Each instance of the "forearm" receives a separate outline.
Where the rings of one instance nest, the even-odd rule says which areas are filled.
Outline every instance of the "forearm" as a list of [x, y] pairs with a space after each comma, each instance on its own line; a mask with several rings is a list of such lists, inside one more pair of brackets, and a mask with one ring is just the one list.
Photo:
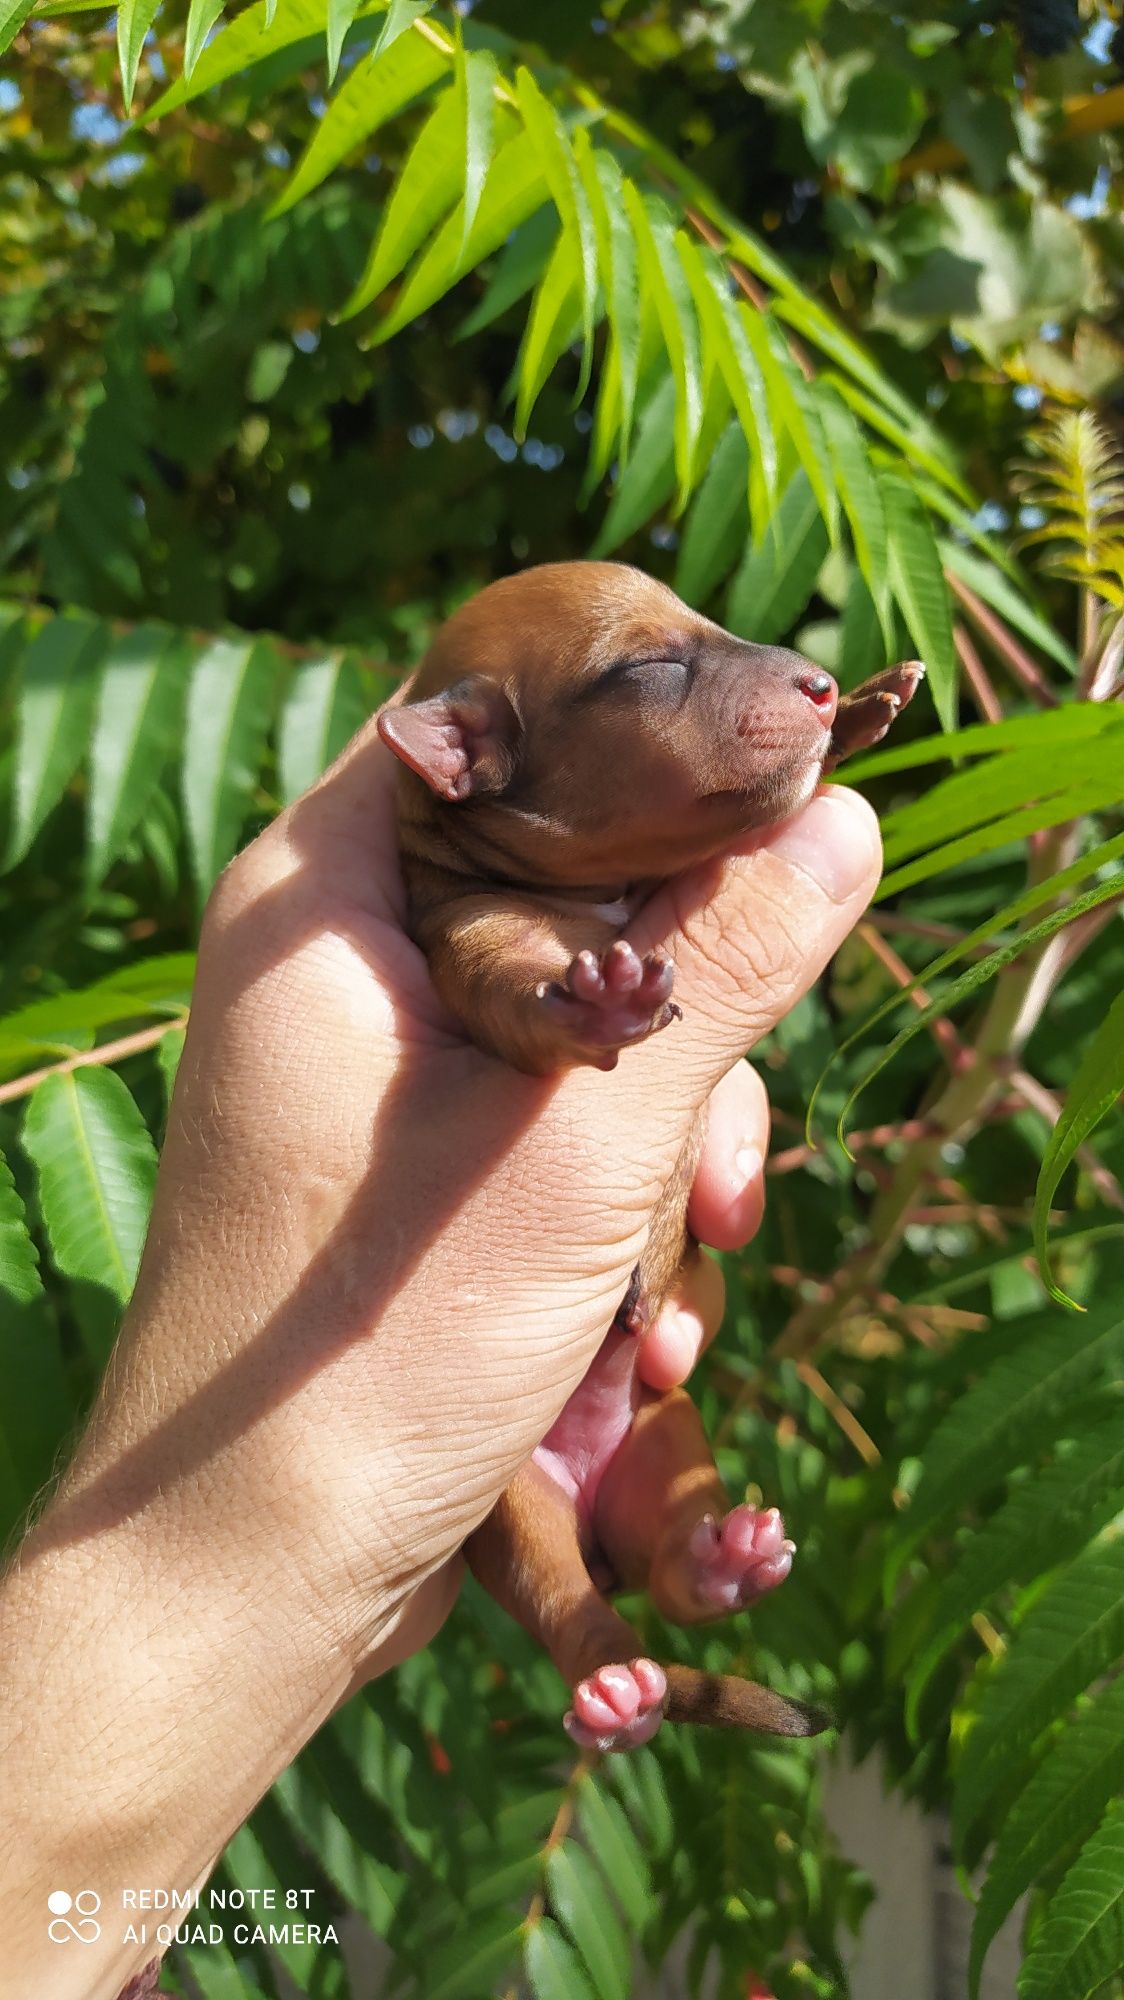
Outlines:
[[[241, 1573], [225, 1551], [217, 1566], [184, 1510], [147, 1509], [67, 1540], [65, 1493], [49, 1507], [0, 1585], [0, 1679], [4, 1692], [0, 1745], [0, 1796], [4, 1798], [2, 1867], [5, 1992], [63, 2000], [115, 2000], [128, 1978], [156, 1954], [150, 1917], [149, 1942], [129, 1942], [126, 1930], [141, 1921], [124, 1892], [154, 1887], [183, 1894], [205, 1879], [230, 1834], [346, 1690], [354, 1668], [343, 1647], [327, 1644], [320, 1610], [283, 1553], [249, 1537]], [[100, 1934], [91, 1944], [49, 1937], [51, 1892], [94, 1890]]]

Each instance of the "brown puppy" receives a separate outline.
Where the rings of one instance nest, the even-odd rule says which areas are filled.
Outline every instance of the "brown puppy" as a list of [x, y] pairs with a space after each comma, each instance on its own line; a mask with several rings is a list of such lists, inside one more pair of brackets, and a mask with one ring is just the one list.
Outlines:
[[[691, 610], [663, 585], [624, 565], [588, 562], [542, 566], [491, 585], [441, 627], [403, 702], [382, 712], [379, 733], [403, 763], [398, 824], [413, 936], [426, 952], [436, 988], [479, 1045], [526, 1071], [544, 1075], [578, 1063], [612, 1068], [620, 1052], [676, 1019], [671, 962], [656, 952], [641, 960], [620, 933], [659, 881], [720, 852], [743, 832], [784, 819], [811, 798], [824, 772], [851, 750], [880, 739], [924, 672], [915, 662], [891, 668], [842, 701], [830, 676], [792, 651], [746, 644]], [[620, 1749], [651, 1737], [663, 1717], [811, 1734], [824, 1720], [750, 1682], [654, 1664], [597, 1587], [646, 1587], [661, 1613], [682, 1624], [724, 1615], [784, 1580], [794, 1554], [777, 1511], [727, 1505], [696, 1409], [682, 1389], [658, 1396], [636, 1381], [634, 1335], [654, 1318], [686, 1258], [699, 1254], [686, 1231], [686, 1207], [700, 1143], [695, 1133], [658, 1205], [640, 1265], [604, 1346], [552, 1432], [466, 1547], [469, 1563], [486, 1587], [546, 1648], [575, 1693], [566, 1726], [579, 1742]]]

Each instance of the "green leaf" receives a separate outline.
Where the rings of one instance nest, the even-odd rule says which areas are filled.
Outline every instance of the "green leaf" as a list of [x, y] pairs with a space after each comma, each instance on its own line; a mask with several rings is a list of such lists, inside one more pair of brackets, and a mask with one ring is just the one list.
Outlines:
[[[1078, 1437], [1071, 1450], [1060, 1451], [1054, 1462], [1014, 1487], [1000, 1510], [975, 1530], [932, 1604], [919, 1651], [917, 1635], [913, 1634], [907, 1680], [906, 1724], [912, 1736], [917, 1740], [920, 1700], [937, 1665], [967, 1627], [971, 1616], [1007, 1587], [1027, 1581], [1069, 1558], [1073, 1551], [1111, 1521], [1124, 1498], [1124, 1439], [1117, 1415]], [[1064, 1412], [1054, 1420], [1063, 1432], [1067, 1421]]]
[[1124, 1788], [1124, 1676], [1119, 1676], [1063, 1730], [1002, 1823], [972, 1930], [969, 1981], [971, 2000], [976, 2000], [979, 1977], [989, 1945], [1020, 1897], [1057, 1858], [1091, 1833], [1105, 1809]]
[[488, 51], [478, 51], [465, 56], [462, 43], [458, 43], [458, 91], [463, 117], [463, 207], [462, 211], [463, 245], [469, 241], [483, 194], [495, 145], [497, 68], [494, 57]]
[[[326, 43], [327, 80], [330, 85], [334, 83], [345, 38], [358, 10], [359, 0], [327, 0]], [[386, 23], [381, 34], [386, 34]]]
[[1023, 1461], [1064, 1423], [1064, 1416], [1095, 1382], [1124, 1360], [1124, 1296], [1108, 1297], [1097, 1303], [1080, 1323], [1054, 1309], [1032, 1317], [1016, 1349], [996, 1359], [977, 1382], [963, 1392], [926, 1444], [922, 1476], [901, 1524], [897, 1555], [888, 1566], [888, 1580], [892, 1582], [907, 1555], [943, 1518]]
[[676, 388], [674, 451], [677, 487], [677, 512], [685, 506], [692, 489], [696, 454], [703, 418], [702, 368], [699, 329], [691, 290], [680, 255], [677, 236], [666, 208], [652, 197], [643, 198], [632, 182], [625, 182], [622, 194], [634, 237], [642, 288], [653, 298]]
[[296, 670], [283, 707], [279, 727], [278, 764], [282, 799], [287, 805], [306, 790], [336, 758], [367, 717], [368, 708], [359, 674], [352, 657], [335, 651], [301, 664]]
[[729, 294], [725, 273], [718, 260], [685, 239], [679, 248], [700, 320], [704, 360], [721, 372], [750, 450], [753, 474], [760, 484], [761, 501], [752, 514], [756, 527], [776, 501], [778, 480], [778, 449], [772, 421], [772, 407], [777, 397], [770, 398], [769, 383], [777, 373], [769, 348], [762, 339], [757, 347], [747, 329], [751, 317], [746, 309], [740, 311]]
[[1032, 603], [1029, 583], [1025, 593], [1019, 590], [992, 564], [986, 562], [949, 537], [939, 543], [942, 562], [1008, 623], [1016, 631], [1072, 675], [1077, 671], [1077, 660], [1072, 650]]
[[887, 574], [887, 533], [881, 493], [871, 468], [866, 444], [848, 407], [829, 386], [820, 386], [818, 408], [860, 570], [876, 606], [887, 655], [894, 645], [894, 628]]
[[215, 640], [196, 661], [189, 688], [183, 774], [184, 809], [195, 876], [202, 898], [234, 853], [264, 753], [270, 694], [278, 671], [277, 657], [266, 642]]
[[583, 360], [575, 402], [580, 401], [589, 379], [597, 304], [598, 281], [596, 228], [590, 202], [576, 165], [567, 134], [558, 113], [527, 68], [521, 65], [515, 77], [518, 101], [527, 132], [535, 148], [540, 167], [561, 220], [563, 238], [568, 234], [576, 245], [583, 345]]
[[156, 1153], [145, 1123], [127, 1087], [112, 1070], [89, 1066], [47, 1077], [29, 1101], [21, 1141], [37, 1172], [39, 1204], [54, 1260], [62, 1275], [104, 1286], [123, 1306], [132, 1291], [147, 1225], [155, 1179]]
[[518, 387], [513, 434], [519, 439], [525, 438], [530, 415], [544, 385], [561, 354], [571, 345], [576, 332], [580, 330], [580, 283], [577, 248], [571, 235], [563, 228], [538, 288], [521, 345], [516, 368]]
[[12, 797], [12, 818], [5, 868], [10, 868], [23, 858], [78, 767], [86, 742], [96, 686], [96, 671], [108, 637], [105, 628], [84, 617], [50, 617], [35, 636], [25, 656], [16, 709], [16, 742]]
[[673, 431], [676, 395], [674, 380], [666, 375], [647, 403], [639, 423], [636, 443], [618, 480], [606, 517], [590, 553], [598, 558], [613, 550], [643, 526], [670, 496], [675, 481]]
[[1053, 1194], [1078, 1148], [1113, 1107], [1124, 1088], [1124, 993], [1118, 995], [1086, 1049], [1044, 1153], [1035, 1194], [1033, 1228], [1039, 1268], [1050, 1294], [1061, 1303], [1075, 1304], [1051, 1279], [1048, 1258], [1049, 1218]]
[[[273, 205], [271, 215], [285, 213], [323, 180], [362, 143], [440, 79], [450, 78], [452, 57], [415, 32], [398, 39], [383, 55], [377, 49], [357, 64], [335, 93], [284, 190]], [[228, 29], [207, 54], [222, 47], [234, 29]], [[236, 28], [249, 18], [241, 15]], [[200, 63], [198, 74], [202, 74], [206, 63]], [[302, 7], [312, 0], [300, 0]]]
[[34, 9], [34, 0], [0, 0], [0, 54], [6, 50]]
[[988, 1672], [977, 1719], [968, 1733], [954, 1783], [952, 1827], [954, 1846], [960, 1852], [1007, 1775], [1050, 1724], [1062, 1719], [1074, 1702], [1101, 1674], [1118, 1665], [1124, 1649], [1124, 1541], [1097, 1542], [1081, 1553], [1034, 1601], [1011, 1638], [1006, 1654]]
[[113, 642], [101, 673], [89, 760], [87, 878], [92, 885], [100, 882], [129, 839], [143, 815], [181, 733], [186, 689], [187, 650], [179, 636], [158, 625], [141, 625]]
[[755, 312], [748, 308], [738, 315], [767, 380], [770, 407], [786, 429], [814, 493], [831, 541], [836, 537], [838, 511], [834, 470], [828, 452], [818, 407], [807, 381], [793, 360], [777, 321], [769, 311]]
[[1018, 1981], [1019, 2000], [1082, 2000], [1120, 1973], [1124, 1960], [1124, 1809], [1117, 1802], [1070, 1869], [1051, 1902], [1042, 1928], [1036, 1931]]
[[552, 1909], [583, 1959], [599, 2000], [626, 2000], [631, 1988], [631, 1954], [628, 1941], [599, 1872], [584, 1850], [571, 1841], [552, 1848], [547, 1858], [546, 1878]]
[[889, 577], [891, 589], [928, 672], [928, 682], [942, 727], [949, 732], [956, 728], [959, 674], [948, 596], [935, 536], [920, 501], [903, 480], [887, 476], [882, 481], [889, 540]]
[[146, 36], [159, 9], [160, 0], [120, 0], [117, 12], [117, 44], [125, 109], [130, 111], [139, 60]]
[[207, 38], [212, 28], [223, 12], [224, 0], [191, 0], [185, 32], [183, 63], [183, 74], [185, 81], [190, 79], [207, 44]]
[[453, 1943], [434, 1952], [427, 1958], [425, 2000], [480, 2000], [483, 1994], [491, 1991], [518, 1961], [523, 1934], [522, 1922], [506, 1910], [488, 1912], [471, 1925], [466, 1925]]
[[[203, 51], [190, 76], [185, 73], [142, 113], [138, 123], [145, 125], [294, 44], [323, 37], [325, 22], [324, 0], [282, 0], [279, 8], [273, 0], [258, 0], [230, 22]], [[360, 13], [383, 12], [385, 0], [363, 0]]]
[[605, 243], [601, 256], [607, 314], [612, 336], [611, 356], [601, 372], [605, 378], [610, 362], [615, 373], [619, 451], [623, 462], [629, 454], [639, 377], [641, 342], [640, 284], [636, 248], [624, 201], [624, 179], [616, 160], [602, 149], [592, 150], [592, 175], [588, 170], [589, 147], [586, 133], [580, 131], [575, 137], [575, 158], [586, 182], [595, 223], [600, 219]]
[[367, 344], [378, 345], [390, 338], [436, 302], [467, 272], [506, 241], [514, 229], [541, 206], [548, 192], [536, 148], [527, 134], [520, 134], [503, 145], [495, 156], [469, 240], [465, 243], [460, 208], [455, 209], [411, 270], [388, 316], [377, 324]]
[[[848, 583], [841, 622], [839, 663], [836, 677], [843, 691], [850, 691], [887, 662], [888, 654], [880, 627], [878, 611], [862, 574], [853, 568]], [[852, 775], [848, 767], [848, 781]]]
[[726, 622], [736, 634], [759, 643], [769, 643], [788, 632], [809, 600], [828, 549], [828, 531], [805, 471], [796, 471], [767, 525], [760, 544], [748, 548], [732, 584], [727, 605]]
[[164, 1091], [165, 1115], [170, 1108], [172, 1096], [186, 1037], [186, 1030], [178, 1027], [170, 1027], [157, 1042], [155, 1051], [157, 1064], [160, 1071]]
[[557, 240], [559, 227], [556, 211], [546, 204], [516, 228], [502, 250], [478, 304], [457, 329], [457, 339], [468, 338], [493, 323], [536, 286]]
[[443, 89], [401, 170], [385, 210], [382, 225], [361, 278], [339, 315], [341, 320], [352, 316], [376, 299], [460, 198], [463, 172], [463, 106], [454, 88]]
[[549, 1917], [544, 1917], [529, 1928], [525, 1949], [525, 1971], [535, 2000], [594, 2000], [593, 1991], [583, 1971], [578, 1955]]
[[405, 31], [416, 21], [432, 11], [434, 0], [390, 0], [386, 19], [381, 29], [373, 51], [374, 56], [381, 55], [392, 46]]
[[39, 1273], [38, 1255], [27, 1227], [26, 1214], [7, 1160], [0, 1153], [0, 1288], [15, 1304], [25, 1304], [42, 1293], [42, 1282]]
[[633, 1930], [641, 1932], [652, 1911], [651, 1883], [646, 1862], [627, 1817], [617, 1800], [606, 1796], [591, 1778], [583, 1786], [579, 1800], [578, 1817], [580, 1828], [604, 1879], [612, 1885], [613, 1892]]
[[677, 593], [693, 606], [705, 603], [732, 567], [745, 542], [749, 525], [746, 500], [748, 449], [742, 426], [736, 421], [728, 424], [717, 444], [697, 496], [690, 509], [679, 550], [674, 583]]

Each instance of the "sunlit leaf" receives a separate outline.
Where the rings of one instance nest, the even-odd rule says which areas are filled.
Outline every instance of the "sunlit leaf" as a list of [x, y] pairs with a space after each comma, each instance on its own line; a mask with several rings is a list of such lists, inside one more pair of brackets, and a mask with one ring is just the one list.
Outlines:
[[155, 1147], [130, 1091], [113, 1071], [100, 1067], [85, 1067], [47, 1077], [30, 1099], [21, 1140], [36, 1169], [39, 1202], [54, 1261], [63, 1275], [103, 1286], [123, 1305], [132, 1291], [147, 1225], [156, 1171]]

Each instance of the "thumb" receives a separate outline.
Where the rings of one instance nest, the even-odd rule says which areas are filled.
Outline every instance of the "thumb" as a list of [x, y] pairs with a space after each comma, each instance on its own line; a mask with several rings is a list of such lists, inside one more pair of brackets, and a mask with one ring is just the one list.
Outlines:
[[674, 997], [684, 1017], [629, 1056], [634, 1083], [642, 1062], [656, 1087], [661, 1073], [677, 1078], [679, 1095], [687, 1078], [704, 1093], [794, 1006], [814, 982], [867, 907], [880, 877], [881, 843], [875, 812], [858, 793], [834, 785], [824, 788], [791, 820], [726, 855], [716, 866], [692, 870], [665, 886], [646, 908], [630, 934], [638, 949], [665, 948], [675, 963]]

